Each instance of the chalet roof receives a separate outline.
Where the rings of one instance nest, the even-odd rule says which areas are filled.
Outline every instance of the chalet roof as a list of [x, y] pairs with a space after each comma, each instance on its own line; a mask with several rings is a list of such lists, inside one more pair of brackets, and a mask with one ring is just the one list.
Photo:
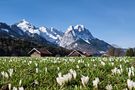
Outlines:
[[67, 56], [79, 56], [77, 55], [83, 56], [83, 53], [79, 51], [75, 50], [74, 50]]
[[31, 54], [35, 51], [40, 54], [51, 54], [49, 55], [53, 54], [46, 49], [44, 48], [38, 49], [34, 48], [29, 52], [27, 53], [30, 54]]

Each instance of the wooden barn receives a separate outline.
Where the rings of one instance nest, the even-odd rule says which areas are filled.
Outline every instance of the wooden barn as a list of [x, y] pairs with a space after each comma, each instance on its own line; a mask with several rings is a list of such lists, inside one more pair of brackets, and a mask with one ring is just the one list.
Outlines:
[[38, 57], [51, 56], [53, 54], [46, 49], [39, 49], [33, 48], [28, 54], [32, 57]]
[[78, 56], [84, 56], [82, 52], [75, 50], [74, 50], [67, 56], [73, 56], [71, 57]]

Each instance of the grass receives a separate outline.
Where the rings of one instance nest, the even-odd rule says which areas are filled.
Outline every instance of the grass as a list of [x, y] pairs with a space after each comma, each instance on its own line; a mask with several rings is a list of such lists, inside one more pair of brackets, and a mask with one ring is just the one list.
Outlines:
[[[92, 81], [97, 77], [98, 77], [100, 81], [98, 84], [98, 90], [105, 90], [105, 88], [108, 84], [112, 84], [113, 90], [123, 90], [124, 88], [128, 88], [127, 85], [127, 79], [131, 78], [131, 80], [135, 81], [135, 79], [133, 75], [130, 76], [132, 77], [128, 77], [128, 70], [131, 66], [135, 67], [134, 62], [135, 64], [135, 58], [133, 57], [89, 57], [91, 58], [85, 57], [65, 57], [61, 58], [57, 57], [34, 58], [26, 57], [1, 57], [0, 60], [0, 72], [5, 71], [3, 72], [7, 72], [9, 77], [7, 78], [0, 74], [0, 87], [2, 88], [6, 85], [11, 84], [13, 89], [13, 87], [23, 87], [27, 90], [94, 90], [93, 84]], [[68, 82], [61, 86], [57, 83], [56, 79], [58, 76], [59, 71], [63, 74], [64, 74], [68, 73], [70, 69], [71, 69], [75, 70], [77, 74], [77, 78], [72, 80], [73, 81]], [[83, 87], [81, 80], [82, 75], [87, 76], [89, 77], [89, 81], [86, 86], [87, 87]], [[112, 71], [115, 67], [122, 70], [120, 74], [113, 74]], [[8, 71], [9, 69], [13, 69], [13, 73], [12, 76], [9, 76], [9, 72]], [[19, 86], [20, 81], [22, 81], [22, 82]]]

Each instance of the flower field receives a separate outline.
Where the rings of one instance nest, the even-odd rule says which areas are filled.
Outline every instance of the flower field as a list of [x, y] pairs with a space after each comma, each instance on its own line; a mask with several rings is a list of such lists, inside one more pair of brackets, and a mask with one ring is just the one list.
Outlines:
[[34, 58], [26, 57], [10, 57], [12, 58], [6, 57], [1, 57], [0, 60], [0, 90], [135, 90], [135, 75], [134, 77], [135, 71], [135, 58], [133, 57], [82, 57], [65, 57], [61, 58], [57, 57]]

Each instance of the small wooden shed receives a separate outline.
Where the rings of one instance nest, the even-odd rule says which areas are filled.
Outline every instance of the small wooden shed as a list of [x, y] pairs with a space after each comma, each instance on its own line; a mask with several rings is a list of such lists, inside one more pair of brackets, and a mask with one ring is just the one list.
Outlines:
[[84, 56], [82, 52], [75, 50], [74, 50], [67, 56], [74, 56], [72, 57], [77, 56]]
[[33, 48], [28, 54], [32, 57], [38, 57], [51, 56], [53, 54], [46, 49], [44, 47], [43, 49], [39, 49]]

